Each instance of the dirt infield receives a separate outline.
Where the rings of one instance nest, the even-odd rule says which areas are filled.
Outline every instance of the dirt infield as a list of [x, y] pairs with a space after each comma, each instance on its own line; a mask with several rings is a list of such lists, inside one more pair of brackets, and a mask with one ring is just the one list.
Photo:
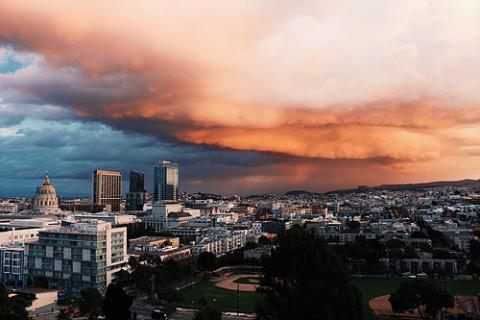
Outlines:
[[[401, 316], [403, 318], [409, 318], [416, 319], [420, 318], [418, 312], [409, 313], [407, 312], [400, 314], [394, 314], [391, 307], [389, 300], [390, 295], [384, 295], [371, 299], [369, 302], [369, 306], [372, 311], [378, 316], [383, 317], [389, 317], [393, 315], [397, 316]], [[455, 307], [447, 310], [451, 314], [461, 314], [478, 315], [478, 310], [476, 304], [477, 299], [475, 297], [463, 296], [455, 296]]]
[[250, 292], [254, 292], [259, 286], [259, 284], [249, 283], [238, 283], [234, 282], [238, 279], [243, 278], [252, 278], [256, 277], [251, 275], [253, 274], [235, 274], [231, 275], [228, 275], [214, 282], [214, 285], [218, 287], [231, 290], [235, 290], [239, 289], [239, 291]]

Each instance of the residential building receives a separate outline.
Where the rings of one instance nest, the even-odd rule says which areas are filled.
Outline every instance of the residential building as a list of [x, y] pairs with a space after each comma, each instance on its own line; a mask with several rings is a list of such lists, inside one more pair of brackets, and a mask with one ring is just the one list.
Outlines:
[[41, 279], [47, 282], [49, 287], [64, 290], [77, 295], [83, 288], [94, 287], [102, 291], [111, 283], [114, 273], [120, 270], [128, 260], [127, 251], [127, 231], [125, 227], [117, 228], [112, 228], [110, 223], [96, 220], [86, 220], [73, 224], [40, 231], [37, 241], [25, 243], [27, 275], [33, 280]]
[[25, 254], [23, 245], [19, 243], [14, 244], [9, 244], [4, 246], [0, 246], [0, 280], [6, 285], [10, 287], [19, 288], [26, 286], [25, 277], [24, 260]]
[[147, 254], [154, 255], [160, 258], [161, 261], [170, 260], [168, 259], [177, 260], [181, 260], [187, 258], [191, 256], [191, 246], [180, 246], [180, 237], [156, 237], [145, 236], [130, 240], [129, 253], [130, 256], [138, 256], [142, 254]]
[[0, 230], [0, 245], [4, 245], [17, 242], [22, 243], [28, 240], [35, 239], [36, 239], [38, 232], [42, 229], [38, 228], [28, 228], [26, 229], [6, 229]]
[[[148, 226], [153, 228], [156, 232], [164, 231], [164, 229], [171, 228], [186, 227], [188, 222], [193, 218], [192, 214], [186, 211], [182, 204], [173, 202], [169, 202], [161, 201], [162, 202], [157, 202], [153, 205], [151, 214], [142, 218], [148, 228]], [[187, 210], [194, 210], [192, 209], [185, 209]]]
[[208, 228], [204, 235], [199, 236], [194, 246], [194, 250], [197, 255], [203, 252], [212, 252], [217, 256], [221, 256], [227, 253], [241, 248], [245, 246], [247, 241], [248, 230], [232, 230], [225, 228]]
[[0, 214], [18, 213], [18, 204], [16, 203], [11, 202], [7, 201], [0, 201]]

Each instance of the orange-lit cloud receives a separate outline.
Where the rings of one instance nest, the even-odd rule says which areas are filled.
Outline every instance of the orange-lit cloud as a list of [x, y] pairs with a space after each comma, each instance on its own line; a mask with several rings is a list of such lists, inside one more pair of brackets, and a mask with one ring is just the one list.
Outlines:
[[199, 1], [194, 3], [163, 1], [139, 1], [134, 4], [115, 1], [89, 1], [45, 2], [20, 0], [0, 3], [0, 41], [15, 48], [37, 54], [41, 57], [35, 65], [10, 75], [0, 77], [0, 88], [19, 101], [24, 97], [73, 109], [79, 118], [102, 121], [120, 129], [161, 136], [187, 143], [207, 145], [228, 149], [275, 153], [301, 158], [385, 161], [392, 170], [414, 172], [426, 163], [434, 166], [439, 174], [460, 156], [464, 159], [478, 156], [480, 141], [474, 132], [480, 125], [480, 9], [469, 0], [455, 2], [432, 0], [392, 2], [374, 1], [368, 4], [351, 1], [306, 1], [301, 3], [286, 1]]

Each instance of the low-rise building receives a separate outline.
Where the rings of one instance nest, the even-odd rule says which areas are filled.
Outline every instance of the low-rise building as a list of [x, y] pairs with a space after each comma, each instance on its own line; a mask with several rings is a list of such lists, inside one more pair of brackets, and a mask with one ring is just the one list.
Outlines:
[[126, 228], [112, 228], [110, 223], [96, 220], [87, 220], [70, 225], [43, 230], [39, 232], [37, 241], [25, 243], [26, 265], [28, 276], [31, 280], [41, 279], [47, 282], [49, 288], [55, 288], [78, 294], [83, 288], [94, 287], [102, 291], [111, 283], [114, 274], [128, 261], [127, 250], [127, 233]]
[[248, 234], [249, 234], [248, 230], [232, 230], [225, 228], [210, 228], [205, 232], [206, 233], [198, 238], [194, 246], [194, 250], [197, 255], [203, 252], [212, 252], [217, 256], [221, 256], [226, 254], [237, 249], [239, 249], [245, 246], [247, 241]]
[[24, 261], [25, 259], [24, 251], [24, 247], [21, 243], [16, 243], [3, 246], [0, 246], [0, 280], [6, 285], [10, 287], [16, 288], [20, 288], [26, 286], [25, 277]]

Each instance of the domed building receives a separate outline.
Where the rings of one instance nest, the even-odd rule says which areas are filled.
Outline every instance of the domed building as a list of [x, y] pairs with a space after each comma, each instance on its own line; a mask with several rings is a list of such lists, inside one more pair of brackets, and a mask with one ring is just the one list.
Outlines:
[[58, 202], [58, 198], [57, 196], [55, 187], [51, 183], [48, 176], [48, 173], [46, 173], [43, 184], [36, 188], [36, 194], [32, 201], [32, 210], [34, 214], [53, 214], [59, 212]]

